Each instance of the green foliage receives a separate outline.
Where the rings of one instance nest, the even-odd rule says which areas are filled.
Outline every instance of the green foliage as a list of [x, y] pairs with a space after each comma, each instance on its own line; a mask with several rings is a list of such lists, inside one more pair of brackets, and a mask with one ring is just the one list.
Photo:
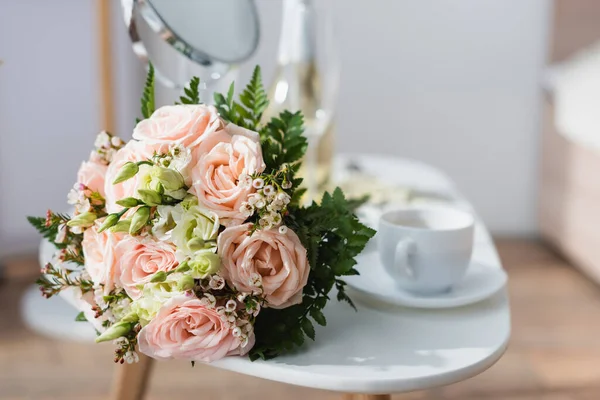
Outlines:
[[251, 80], [244, 90], [239, 96], [239, 102], [234, 101], [233, 97], [234, 93], [234, 83], [230, 85], [227, 96], [215, 92], [214, 99], [215, 106], [219, 112], [220, 116], [227, 121], [251, 130], [257, 131], [263, 114], [269, 103], [266, 92], [263, 85], [260, 67], [256, 66], [253, 72]]
[[193, 77], [190, 81], [188, 85], [189, 87], [184, 88], [184, 96], [181, 96], [180, 99], [181, 104], [200, 104], [200, 100], [199, 89], [200, 79], [197, 77]]
[[[303, 135], [304, 129], [304, 121], [301, 112], [292, 113], [288, 111], [283, 111], [279, 116], [273, 118], [260, 130], [261, 142], [261, 146], [263, 150], [263, 157], [268, 170], [275, 170], [284, 164], [288, 164], [297, 171], [300, 165], [300, 161], [303, 157], [306, 151], [308, 144], [306, 137]], [[292, 181], [294, 187], [299, 186]]]
[[93, 282], [81, 278], [77, 273], [73, 273], [58, 266], [49, 263], [42, 269], [42, 274], [36, 282], [39, 286], [43, 296], [49, 298], [57, 294], [62, 290], [68, 287], [79, 287], [83, 293], [85, 293], [93, 289]]
[[141, 100], [141, 111], [143, 118], [149, 118], [155, 109], [155, 95], [154, 91], [155, 83], [155, 74], [153, 65], [150, 63], [143, 93]]
[[42, 237], [52, 243], [56, 248], [61, 249], [67, 248], [67, 244], [72, 241], [76, 244], [80, 243], [82, 239], [82, 235], [77, 235], [70, 232], [67, 233], [67, 237], [64, 243], [55, 243], [58, 232], [61, 225], [65, 225], [70, 220], [69, 216], [65, 214], [55, 213], [49, 210], [46, 217], [38, 217], [28, 216], [27, 219], [30, 224], [42, 235]]
[[250, 353], [251, 360], [272, 358], [303, 344], [305, 335], [314, 340], [315, 334], [313, 321], [320, 325], [325, 325], [327, 321], [322, 311], [329, 299], [329, 294], [334, 285], [338, 292], [337, 299], [353, 305], [350, 299], [345, 292], [345, 283], [340, 277], [359, 273], [354, 269], [355, 259], [376, 232], [360, 222], [350, 209], [352, 203], [345, 198], [341, 189], [336, 188], [333, 194], [325, 193], [320, 204], [314, 203], [308, 207], [292, 209], [283, 223], [295, 231], [306, 248], [311, 269], [308, 282], [303, 291], [303, 300], [301, 304], [278, 310], [269, 308], [263, 309], [255, 322], [256, 344]]
[[87, 318], [86, 318], [84, 313], [83, 312], [79, 312], [81, 313], [78, 313], [75, 319], [76, 322], [88, 322]]

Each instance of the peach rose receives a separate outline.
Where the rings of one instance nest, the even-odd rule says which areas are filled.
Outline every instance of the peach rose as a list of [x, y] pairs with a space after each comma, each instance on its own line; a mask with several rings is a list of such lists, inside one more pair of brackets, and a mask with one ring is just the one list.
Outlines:
[[179, 296], [167, 301], [161, 308], [149, 324], [142, 328], [138, 335], [139, 350], [146, 355], [158, 359], [182, 359], [203, 362], [212, 362], [230, 355], [245, 355], [252, 347], [254, 343], [254, 337], [252, 333], [246, 345], [242, 347], [240, 338], [234, 336], [231, 325], [221, 320], [215, 309], [204, 306], [199, 299]]
[[272, 308], [283, 308], [302, 302], [302, 291], [307, 282], [310, 269], [308, 263], [306, 250], [302, 245], [297, 235], [289, 228], [285, 234], [280, 233], [277, 228], [266, 230], [259, 230], [250, 235], [251, 223], [227, 228], [218, 236], [218, 251], [223, 263], [221, 273], [230, 285], [243, 292], [251, 292], [257, 288], [256, 284], [262, 282], [263, 293], [268, 304]]
[[[168, 146], [153, 145], [149, 145], [133, 140], [129, 142], [115, 154], [113, 160], [107, 168], [104, 188], [107, 212], [112, 213], [120, 211], [123, 208], [115, 203], [117, 201], [127, 197], [135, 197], [139, 177], [143, 174], [139, 173], [132, 178], [115, 185], [112, 183], [125, 163], [130, 162], [137, 162], [150, 159], [156, 152], [162, 153], [168, 151]], [[139, 169], [148, 168], [147, 166], [143, 166]]]
[[163, 271], [167, 272], [177, 267], [178, 263], [175, 257], [175, 249], [173, 245], [169, 243], [160, 241], [155, 241], [149, 237], [129, 236], [125, 236], [117, 245], [115, 251], [118, 260], [119, 276], [120, 282], [129, 296], [134, 300], [141, 297], [142, 292], [138, 286], [149, 282], [154, 274], [159, 271]]
[[140, 121], [134, 129], [133, 138], [144, 142], [148, 144], [180, 144], [185, 146], [191, 148], [199, 144], [204, 136], [212, 132], [219, 130], [223, 125], [214, 106], [200, 105], [176, 105], [174, 106], [164, 106], [158, 109], [147, 119]]
[[80, 167], [77, 176], [77, 182], [86, 186], [91, 190], [100, 193], [104, 198], [105, 194], [105, 178], [107, 170], [107, 165], [92, 161], [84, 161]]
[[82, 243], [83, 252], [85, 259], [85, 269], [89, 274], [95, 286], [100, 285], [104, 285], [104, 291], [107, 295], [113, 289], [118, 281], [117, 260], [115, 252], [115, 248], [124, 235], [112, 233], [108, 229], [98, 234], [99, 222], [90, 228], [85, 230]]
[[[242, 223], [246, 219], [240, 210], [241, 205], [254, 190], [252, 186], [239, 179], [243, 176], [262, 172], [265, 168], [261, 147], [256, 133], [230, 124], [226, 128], [207, 137], [205, 142], [195, 149], [193, 158], [197, 164], [191, 169], [192, 185], [190, 191], [197, 196], [200, 204], [219, 216], [222, 225], [227, 226]], [[230, 131], [244, 133], [231, 135]]]

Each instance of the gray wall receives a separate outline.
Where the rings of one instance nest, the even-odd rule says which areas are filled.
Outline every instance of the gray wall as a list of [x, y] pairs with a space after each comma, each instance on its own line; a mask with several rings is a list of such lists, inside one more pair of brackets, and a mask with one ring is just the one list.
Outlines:
[[[464, 0], [449, 2], [434, 0], [334, 0], [336, 26], [343, 71], [339, 103], [337, 149], [344, 152], [377, 152], [424, 160], [447, 171], [472, 201], [495, 233], [535, 234], [535, 207], [540, 100], [539, 81], [545, 59], [551, 3], [546, 0]], [[35, 248], [37, 237], [24, 221], [25, 214], [42, 215], [47, 207], [62, 209], [78, 165], [87, 154], [100, 125], [94, 0], [0, 0], [0, 82], [0, 254], [17, 253]], [[117, 1], [113, 0], [113, 30], [117, 87], [118, 126], [121, 136], [129, 137], [137, 111], [143, 71], [131, 53]], [[264, 34], [260, 49], [248, 67], [260, 62], [268, 80], [273, 71], [279, 30], [280, 1], [260, 0], [259, 5]]]

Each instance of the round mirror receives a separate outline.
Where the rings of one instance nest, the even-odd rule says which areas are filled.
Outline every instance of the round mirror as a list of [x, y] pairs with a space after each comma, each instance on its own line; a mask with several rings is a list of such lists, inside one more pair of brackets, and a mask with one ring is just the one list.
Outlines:
[[233, 67], [249, 58], [257, 48], [259, 37], [259, 23], [256, 8], [252, 0], [122, 0], [125, 19], [136, 55], [145, 62], [152, 62], [155, 68], [157, 78], [166, 86], [179, 88], [184, 86], [192, 76], [199, 76], [203, 82], [208, 84], [221, 78]]

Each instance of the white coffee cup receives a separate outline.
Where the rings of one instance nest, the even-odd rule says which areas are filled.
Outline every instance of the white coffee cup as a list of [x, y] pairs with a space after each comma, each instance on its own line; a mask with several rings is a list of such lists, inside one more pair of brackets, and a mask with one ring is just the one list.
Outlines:
[[377, 236], [380, 259], [387, 272], [395, 281], [399, 288], [423, 295], [431, 295], [447, 291], [464, 277], [470, 263], [473, 248], [474, 232], [474, 217], [468, 212], [445, 206], [429, 206], [400, 209], [386, 212], [381, 216]]

